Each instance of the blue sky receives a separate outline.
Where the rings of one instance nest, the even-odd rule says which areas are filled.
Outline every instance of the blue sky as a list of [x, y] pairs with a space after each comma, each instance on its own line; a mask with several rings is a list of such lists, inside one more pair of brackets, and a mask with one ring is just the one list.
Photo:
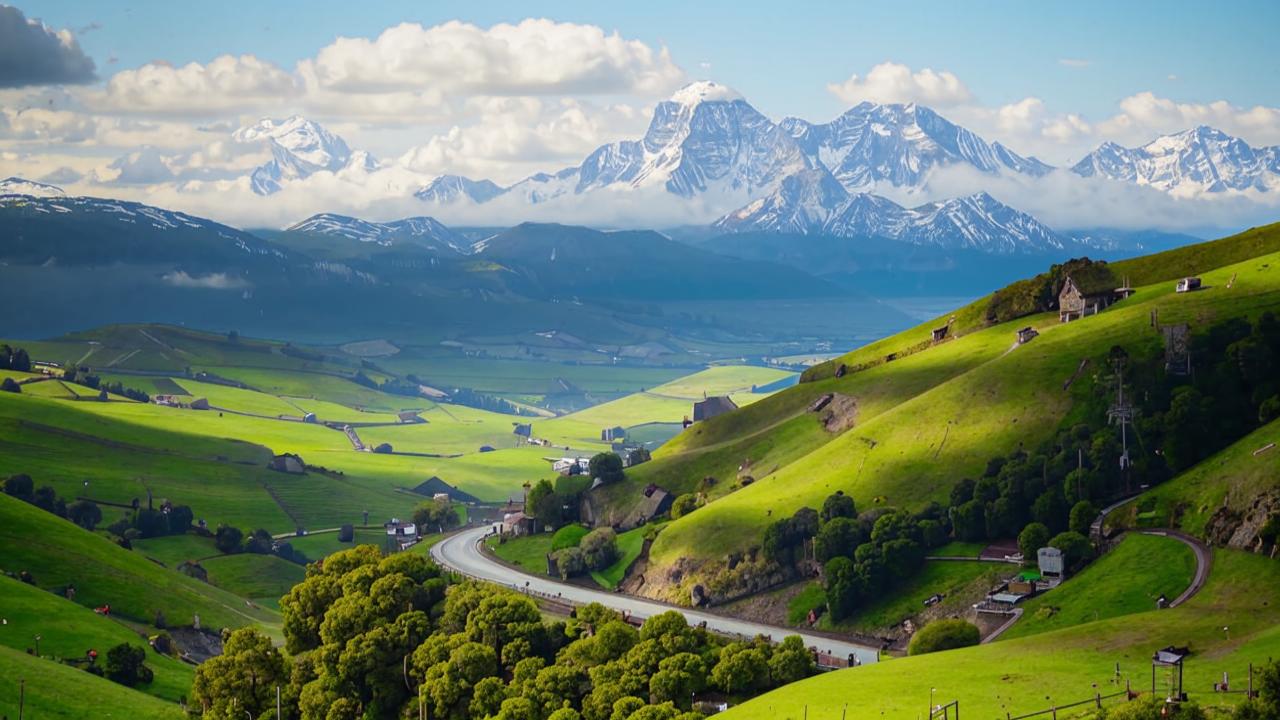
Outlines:
[[[1004, 104], [1032, 94], [1052, 107], [1101, 118], [1122, 98], [1144, 89], [1188, 103], [1226, 99], [1237, 105], [1280, 105], [1280, 54], [1273, 51], [1276, 28], [1280, 28], [1280, 2], [1123, 2], [919, 2], [908, 4], [852, 2], [785, 3], [666, 0], [635, 2], [274, 2], [235, 1], [214, 3], [58, 0], [18, 2], [17, 7], [55, 27], [102, 27], [80, 35], [81, 44], [104, 73], [160, 59], [175, 63], [204, 62], [224, 53], [249, 53], [287, 67], [339, 36], [374, 36], [388, 26], [407, 21], [430, 25], [458, 19], [484, 26], [531, 16], [598, 25], [652, 45], [669, 47], [675, 61], [694, 77], [705, 76], [733, 86], [769, 114], [799, 114], [817, 119], [839, 112], [841, 105], [824, 87], [885, 60], [955, 72], [984, 104]], [[1060, 65], [1061, 60], [1086, 60], [1084, 67]]]

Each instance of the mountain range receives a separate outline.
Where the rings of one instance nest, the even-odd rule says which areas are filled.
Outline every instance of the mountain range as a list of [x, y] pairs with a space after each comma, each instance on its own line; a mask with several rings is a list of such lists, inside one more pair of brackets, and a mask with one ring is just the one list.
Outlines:
[[1105, 143], [1072, 167], [1071, 171], [1084, 177], [1100, 177], [1143, 185], [1173, 193], [1241, 191], [1245, 190], [1266, 191], [1280, 190], [1280, 146], [1254, 148], [1241, 139], [1207, 126], [1200, 126], [1193, 129], [1160, 137], [1141, 147], [1125, 148], [1113, 143]]
[[273, 160], [252, 170], [250, 181], [253, 191], [260, 195], [269, 195], [278, 191], [289, 181], [306, 178], [320, 171], [338, 172], [350, 168], [359, 168], [367, 171], [375, 168], [377, 164], [373, 157], [364, 151], [352, 151], [342, 138], [330, 132], [319, 124], [296, 115], [281, 121], [265, 118], [253, 125], [237, 130], [232, 137], [239, 143], [265, 142], [271, 150]]

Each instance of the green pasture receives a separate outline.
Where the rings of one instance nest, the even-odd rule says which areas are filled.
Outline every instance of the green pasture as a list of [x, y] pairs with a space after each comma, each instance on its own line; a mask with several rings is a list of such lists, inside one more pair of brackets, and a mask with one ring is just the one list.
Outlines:
[[186, 716], [178, 705], [126, 687], [75, 668], [29, 656], [21, 651], [0, 645], [0, 676], [4, 681], [0, 688], [0, 717], [18, 718], [19, 702], [18, 681], [22, 681], [25, 701], [24, 717], [58, 720], [80, 720], [91, 717], [124, 720], [181, 720]]

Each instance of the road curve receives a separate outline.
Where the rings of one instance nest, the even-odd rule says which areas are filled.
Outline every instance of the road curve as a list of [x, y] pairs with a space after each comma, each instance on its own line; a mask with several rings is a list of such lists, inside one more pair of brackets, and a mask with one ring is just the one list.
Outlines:
[[1207, 580], [1212, 564], [1212, 551], [1202, 542], [1198, 539], [1178, 531], [1168, 529], [1140, 530], [1143, 535], [1162, 536], [1170, 537], [1182, 542], [1187, 545], [1193, 550], [1196, 561], [1196, 570], [1191, 584], [1177, 597], [1169, 603], [1169, 608], [1178, 607], [1197, 593], [1204, 585]]
[[875, 648], [850, 642], [679, 607], [619, 593], [607, 592], [559, 582], [547, 577], [524, 573], [494, 560], [480, 551], [480, 542], [494, 530], [491, 526], [481, 526], [463, 531], [445, 538], [431, 548], [431, 556], [436, 563], [461, 574], [513, 588], [525, 592], [558, 598], [576, 604], [598, 602], [614, 610], [629, 612], [631, 616], [643, 619], [674, 609], [682, 613], [691, 624], [706, 623], [707, 628], [718, 633], [748, 637], [767, 635], [780, 639], [789, 635], [799, 635], [806, 645], [840, 658], [853, 654], [861, 664], [875, 662], [878, 656]]

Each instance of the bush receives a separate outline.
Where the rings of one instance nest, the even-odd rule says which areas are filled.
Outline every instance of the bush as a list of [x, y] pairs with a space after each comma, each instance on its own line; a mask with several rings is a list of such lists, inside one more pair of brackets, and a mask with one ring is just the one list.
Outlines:
[[144, 648], [126, 643], [122, 643], [108, 650], [105, 670], [107, 678], [115, 682], [130, 687], [151, 682], [153, 678], [152, 671], [144, 665], [146, 654]]
[[77, 500], [67, 507], [67, 518], [82, 528], [92, 531], [102, 519], [102, 514], [98, 505], [92, 501], [84, 500]]
[[1023, 556], [1023, 563], [1036, 563], [1037, 551], [1041, 548], [1047, 546], [1051, 537], [1048, 527], [1041, 523], [1035, 522], [1028, 524], [1018, 536], [1018, 543], [1019, 549]]
[[1068, 531], [1054, 536], [1047, 544], [1062, 551], [1065, 567], [1072, 567], [1091, 558], [1093, 554], [1093, 546], [1085, 536], [1073, 531]]
[[671, 517], [674, 519], [679, 518], [692, 512], [699, 507], [698, 496], [692, 493], [687, 493], [678, 496], [674, 501], [671, 508]]
[[12, 393], [21, 393], [21, 386], [12, 378], [6, 377], [0, 384], [0, 390]]
[[945, 619], [931, 622], [913, 636], [909, 645], [908, 654], [914, 656], [940, 651], [976, 645], [980, 642], [980, 632], [975, 625], [960, 619]]
[[243, 533], [240, 529], [224, 524], [218, 526], [215, 535], [215, 547], [221, 552], [225, 554], [231, 554], [240, 552], [242, 548]]
[[592, 531], [583, 537], [579, 544], [585, 565], [588, 570], [598, 571], [608, 567], [618, 558], [618, 552], [615, 531], [609, 527], [603, 527]]
[[556, 562], [558, 571], [561, 578], [565, 580], [581, 574], [586, 570], [582, 550], [576, 546], [555, 552], [553, 556]]
[[416, 507], [412, 517], [421, 534], [427, 534], [435, 532], [443, 532], [456, 527], [459, 523], [458, 513], [450, 501], [444, 500], [438, 501], [432, 500], [423, 502]]
[[589, 462], [589, 472], [592, 479], [598, 478], [607, 483], [616, 483], [624, 479], [625, 475], [621, 458], [614, 452], [602, 452], [592, 457]]
[[551, 548], [553, 552], [573, 547], [578, 547], [582, 539], [590, 532], [588, 528], [578, 524], [572, 524], [562, 527], [553, 534]]

